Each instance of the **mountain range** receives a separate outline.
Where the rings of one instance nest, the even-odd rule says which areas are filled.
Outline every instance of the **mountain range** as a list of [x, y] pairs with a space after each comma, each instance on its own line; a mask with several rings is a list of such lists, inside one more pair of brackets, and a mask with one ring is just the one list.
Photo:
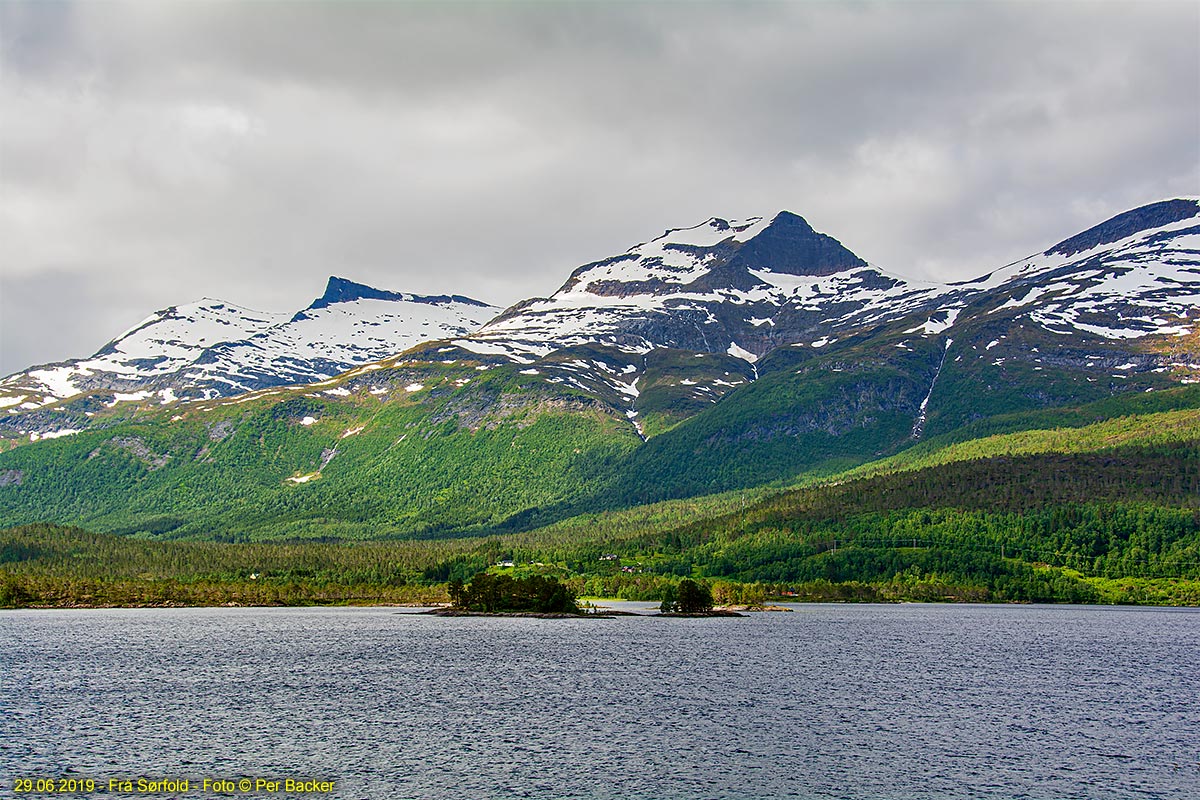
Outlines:
[[937, 443], [1085, 418], [1089, 423], [1148, 407], [1193, 408], [1200, 375], [1200, 202], [1183, 197], [1134, 209], [975, 280], [946, 285], [912, 280], [872, 265], [792, 212], [744, 220], [709, 219], [575, 269], [551, 296], [526, 300], [504, 311], [460, 296], [426, 298], [379, 291], [333, 277], [323, 297], [292, 317], [255, 313], [213, 300], [161, 311], [87, 359], [35, 368], [0, 382], [8, 413], [0, 425], [0, 524], [56, 520], [122, 533], [197, 538], [356, 538], [428, 536], [529, 528], [569, 516], [667, 499], [808, 480]]

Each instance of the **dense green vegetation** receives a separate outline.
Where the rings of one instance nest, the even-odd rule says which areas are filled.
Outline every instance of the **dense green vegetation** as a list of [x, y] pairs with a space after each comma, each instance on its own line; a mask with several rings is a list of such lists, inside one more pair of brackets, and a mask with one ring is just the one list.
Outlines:
[[[235, 543], [147, 541], [40, 524], [0, 532], [0, 601], [8, 605], [181, 603], [412, 602], [446, 599], [446, 585], [486, 571], [515, 580], [553, 576], [578, 595], [658, 600], [683, 579], [705, 579], [719, 603], [751, 603], [775, 596], [807, 600], [941, 600], [1200, 604], [1200, 438], [1194, 438], [1188, 415], [1165, 412], [1142, 420], [1107, 420], [1075, 432], [1035, 432], [945, 448], [922, 461], [882, 462], [866, 470], [794, 489], [739, 492], [580, 516], [529, 532], [450, 539], [336, 543]], [[1123, 435], [1151, 425], [1153, 435]], [[1060, 449], [1042, 453], [1047, 441]]]
[[[450, 363], [394, 361], [314, 387], [294, 387], [171, 408], [118, 414], [88, 431], [0, 452], [0, 526], [50, 522], [140, 538], [214, 540], [230, 542], [458, 537], [527, 531], [667, 499], [705, 498], [721, 492], [776, 493], [789, 484], [858, 477], [1004, 453], [1081, 452], [1141, 439], [1150, 442], [1194, 438], [1200, 387], [1165, 389], [1171, 377], [1148, 372], [1111, 386], [1082, 373], [1061, 377], [1061, 393], [1043, 391], [1043, 373], [1013, 357], [996, 366], [986, 346], [957, 343], [947, 352], [942, 338], [907, 335], [901, 328], [853, 335], [821, 348], [780, 346], [756, 366], [728, 356], [662, 349], [646, 355], [637, 412], [649, 441], [642, 442], [626, 414], [631, 399], [609, 386], [585, 390], [516, 364], [484, 362], [463, 351], [436, 354]], [[618, 354], [592, 347], [556, 353], [549, 361], [617, 359]], [[912, 437], [923, 397], [932, 390], [924, 441]], [[982, 395], [970, 383], [1006, 388]], [[978, 337], [995, 336], [985, 322]], [[1022, 380], [1003, 385], [1020, 368]]]
[[670, 586], [664, 589], [660, 606], [660, 610], [665, 613], [673, 613], [694, 614], [712, 611], [714, 604], [714, 598], [712, 590], [704, 583], [685, 578], [681, 580], [677, 586]]
[[140, 605], [279, 605], [345, 603], [420, 603], [445, 601], [445, 588], [430, 584], [421, 578], [421, 565], [445, 555], [445, 551], [420, 552], [420, 544], [363, 543], [359, 545], [298, 543], [282, 544], [229, 544], [209, 542], [154, 542], [38, 523], [0, 532], [0, 605], [105, 606]]
[[476, 574], [467, 585], [458, 579], [450, 580], [447, 590], [452, 606], [455, 610], [490, 613], [530, 612], [535, 613], [580, 613], [574, 593], [552, 576], [533, 575], [522, 577], [484, 572]]

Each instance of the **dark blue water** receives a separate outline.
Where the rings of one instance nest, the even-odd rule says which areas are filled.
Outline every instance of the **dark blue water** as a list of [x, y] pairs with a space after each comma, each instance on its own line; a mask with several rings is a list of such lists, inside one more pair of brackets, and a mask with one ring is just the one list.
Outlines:
[[[179, 797], [209, 797], [195, 786], [202, 778], [307, 777], [337, 780], [334, 793], [306, 797], [375, 798], [909, 798], [1200, 798], [1200, 612], [1150, 609], [907, 605], [903, 606], [813, 606], [737, 619], [546, 620], [421, 617], [386, 609], [220, 609], [24, 611], [0, 613], [0, 779], [7, 796], [18, 776], [189, 777], [193, 787]], [[285, 797], [255, 791], [238, 797]]]

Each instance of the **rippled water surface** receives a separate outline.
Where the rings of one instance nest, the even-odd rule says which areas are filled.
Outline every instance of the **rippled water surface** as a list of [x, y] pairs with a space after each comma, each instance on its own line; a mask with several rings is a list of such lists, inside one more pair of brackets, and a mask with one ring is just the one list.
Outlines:
[[560, 620], [420, 617], [394, 609], [225, 609], [0, 611], [0, 774], [4, 795], [21, 775], [221, 777], [294, 776], [335, 778], [337, 798], [938, 798], [1200, 798], [1200, 612], [1150, 609], [907, 605], [903, 606], [810, 606], [738, 619], [661, 619]]

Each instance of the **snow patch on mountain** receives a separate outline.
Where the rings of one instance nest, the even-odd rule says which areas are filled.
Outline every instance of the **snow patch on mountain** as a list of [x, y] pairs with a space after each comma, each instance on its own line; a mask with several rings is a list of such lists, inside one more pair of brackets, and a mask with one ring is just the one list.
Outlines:
[[758, 356], [738, 346], [735, 342], [731, 342], [726, 351], [729, 355], [742, 359], [752, 364], [758, 360]]
[[[44, 366], [0, 380], [0, 391], [10, 396], [19, 390], [34, 396], [33, 407], [39, 407], [98, 387], [138, 391], [138, 386], [176, 373], [194, 364], [205, 350], [226, 341], [248, 337], [286, 321], [287, 315], [260, 312], [209, 298], [194, 303], [168, 308], [149, 317], [106, 345], [91, 358]], [[145, 397], [128, 397], [128, 392], [118, 392], [117, 398], [141, 400]]]
[[952, 327], [960, 314], [962, 308], [952, 308], [937, 312], [929, 317], [923, 324], [905, 331], [908, 334], [919, 332], [926, 336], [939, 334]]

